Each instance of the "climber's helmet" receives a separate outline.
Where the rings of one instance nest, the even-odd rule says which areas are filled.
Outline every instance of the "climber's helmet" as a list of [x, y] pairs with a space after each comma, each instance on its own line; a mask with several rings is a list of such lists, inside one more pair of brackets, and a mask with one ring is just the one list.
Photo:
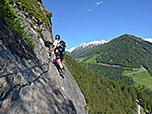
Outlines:
[[60, 39], [60, 35], [57, 34], [55, 37], [55, 39]]

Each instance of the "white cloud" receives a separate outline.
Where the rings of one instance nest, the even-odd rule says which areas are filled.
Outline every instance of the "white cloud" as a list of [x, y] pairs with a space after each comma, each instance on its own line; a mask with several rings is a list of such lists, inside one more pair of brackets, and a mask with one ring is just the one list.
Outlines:
[[[103, 3], [103, 1], [97, 1], [95, 4], [96, 8], [97, 7]], [[93, 11], [95, 8], [93, 7], [91, 8], [89, 8], [88, 11], [89, 12]]]
[[98, 6], [102, 4], [104, 2], [102, 1], [98, 1], [97, 3], [96, 1], [96, 6]]
[[93, 11], [91, 10], [93, 9], [88, 9], [89, 12]]

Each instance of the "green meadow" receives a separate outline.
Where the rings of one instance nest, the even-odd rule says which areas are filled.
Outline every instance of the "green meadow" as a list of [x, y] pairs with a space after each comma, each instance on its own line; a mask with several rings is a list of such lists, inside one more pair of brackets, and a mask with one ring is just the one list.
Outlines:
[[144, 88], [150, 88], [148, 89], [152, 90], [152, 77], [150, 73], [146, 70], [147, 71], [137, 72], [141, 69], [137, 70], [125, 70], [123, 73], [124, 76], [126, 76], [126, 75], [133, 78], [135, 83], [136, 88], [137, 87]]

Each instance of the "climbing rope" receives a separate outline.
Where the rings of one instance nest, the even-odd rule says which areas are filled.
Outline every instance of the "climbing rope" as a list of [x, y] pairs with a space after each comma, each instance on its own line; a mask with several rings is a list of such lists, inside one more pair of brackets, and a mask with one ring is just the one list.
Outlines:
[[11, 73], [0, 75], [0, 78], [9, 76], [15, 74], [22, 72], [24, 72], [28, 70], [35, 69], [33, 68], [40, 67], [46, 65], [48, 65], [50, 63], [48, 62], [45, 63], [40, 65], [36, 65], [30, 68], [29, 68], [22, 70], [21, 70]]

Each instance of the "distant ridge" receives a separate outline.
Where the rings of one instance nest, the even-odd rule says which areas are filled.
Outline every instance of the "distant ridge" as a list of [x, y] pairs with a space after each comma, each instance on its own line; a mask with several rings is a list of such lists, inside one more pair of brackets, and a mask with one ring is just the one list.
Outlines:
[[[66, 50], [66, 53], [74, 58], [75, 58], [81, 54], [85, 52], [94, 47], [101, 45], [110, 41], [111, 40], [102, 40], [98, 41], [91, 41], [88, 43], [84, 42], [82, 43], [77, 47], [73, 47], [70, 49]], [[152, 43], [152, 38], [148, 38], [144, 39], [144, 40]]]
[[152, 43], [152, 38], [146, 38], [148, 39], [143, 39]]
[[127, 34], [120, 36], [103, 45], [101, 45], [90, 50], [80, 55], [78, 58], [83, 58], [83, 61], [80, 62], [87, 63], [102, 63], [118, 65], [130, 67], [140, 67], [140, 65], [143, 65], [148, 71], [152, 73], [152, 43], [146, 41], [132, 35]]
[[83, 48], [87, 48], [85, 47], [91, 46], [91, 47], [100, 45], [108, 42], [108, 40], [102, 40], [98, 41], [92, 41], [88, 43], [83, 43], [79, 45], [76, 49]]
[[72, 56], [74, 58], [85, 52], [90, 49], [103, 44], [109, 42], [109, 40], [101, 40], [99, 41], [92, 41], [88, 43], [84, 43], [86, 42], [80, 44], [77, 48], [74, 47], [66, 51], [68, 55]]
[[69, 49], [65, 51], [70, 53], [76, 49], [77, 48], [73, 47], [70, 49]]

